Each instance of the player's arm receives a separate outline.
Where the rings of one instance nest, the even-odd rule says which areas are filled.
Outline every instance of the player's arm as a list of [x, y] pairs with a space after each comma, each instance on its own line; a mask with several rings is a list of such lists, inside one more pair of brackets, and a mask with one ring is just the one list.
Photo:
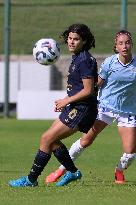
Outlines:
[[67, 96], [66, 98], [55, 101], [55, 106], [56, 104], [57, 109], [59, 109], [66, 106], [66, 105], [71, 103], [74, 102], [80, 101], [86, 98], [92, 94], [93, 94], [94, 90], [94, 78], [85, 78], [87, 79], [82, 79], [83, 85], [83, 89], [81, 91], [74, 95], [69, 97]]
[[94, 90], [94, 78], [89, 78], [85, 79], [82, 79], [83, 85], [83, 89], [81, 91], [74, 95], [70, 97], [68, 97], [69, 104], [70, 103], [80, 101], [86, 98], [92, 94], [93, 94]]
[[103, 84], [105, 80], [103, 79], [99, 76], [98, 77], [97, 87], [100, 88]]

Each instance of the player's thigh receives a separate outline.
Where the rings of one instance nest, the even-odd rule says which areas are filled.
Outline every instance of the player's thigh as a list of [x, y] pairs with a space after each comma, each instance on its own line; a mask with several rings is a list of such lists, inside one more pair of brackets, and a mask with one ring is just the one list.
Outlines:
[[69, 136], [78, 130], [74, 129], [72, 129], [67, 126], [64, 124], [58, 119], [54, 125], [49, 128], [45, 133], [44, 132], [42, 136], [43, 140], [47, 141], [45, 142], [49, 141], [51, 143], [55, 142], [55, 141], [63, 139]]
[[132, 153], [136, 152], [136, 127], [120, 127], [122, 126], [118, 127], [118, 129], [122, 142], [123, 149], [125, 153]]
[[50, 128], [52, 129], [56, 124], [60, 121], [58, 117], [52, 124]]
[[82, 147], [86, 147], [92, 144], [95, 138], [108, 124], [104, 122], [99, 120], [95, 120], [95, 121], [94, 125], [90, 129], [87, 134], [84, 134], [81, 136], [80, 143]]
[[101, 120], [99, 120], [97, 119], [94, 124], [92, 128], [92, 130], [95, 134], [96, 135], [97, 135], [107, 126], [109, 125], [105, 122]]

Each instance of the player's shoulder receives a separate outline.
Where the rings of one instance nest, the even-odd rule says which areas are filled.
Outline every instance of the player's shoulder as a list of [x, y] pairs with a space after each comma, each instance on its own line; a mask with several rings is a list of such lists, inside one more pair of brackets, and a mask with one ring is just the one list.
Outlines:
[[115, 55], [112, 55], [108, 57], [104, 60], [104, 63], [108, 64], [112, 64], [110, 63], [117, 61], [117, 54], [113, 54]]
[[89, 61], [93, 62], [97, 60], [91, 55], [92, 54], [87, 51], [81, 51], [79, 55], [79, 60], [80, 62]]
[[101, 65], [102, 69], [103, 68], [105, 67], [106, 69], [110, 68], [112, 64], [118, 61], [117, 56], [117, 54], [113, 54], [115, 55], [112, 55], [106, 58]]

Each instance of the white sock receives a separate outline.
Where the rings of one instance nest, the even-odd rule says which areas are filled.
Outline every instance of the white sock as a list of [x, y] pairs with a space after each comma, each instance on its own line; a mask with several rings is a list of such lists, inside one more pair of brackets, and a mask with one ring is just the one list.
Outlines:
[[124, 170], [128, 168], [136, 157], [136, 153], [130, 154], [124, 153], [120, 159], [120, 161], [116, 167], [116, 169], [123, 171]]
[[[69, 154], [71, 158], [73, 161], [77, 159], [80, 155], [84, 149], [80, 144], [80, 139], [78, 140], [74, 143], [72, 145], [69, 151]], [[66, 168], [62, 165], [58, 168], [63, 170]]]

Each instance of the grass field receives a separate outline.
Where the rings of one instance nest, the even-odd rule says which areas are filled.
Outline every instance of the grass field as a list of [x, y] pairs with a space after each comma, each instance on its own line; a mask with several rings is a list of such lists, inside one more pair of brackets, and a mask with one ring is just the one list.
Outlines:
[[[11, 0], [11, 54], [32, 54], [32, 49], [35, 42], [41, 38], [50, 37], [59, 40], [59, 36], [62, 31], [71, 24], [79, 22], [87, 24], [93, 31], [95, 35], [96, 41], [96, 48], [92, 52], [99, 54], [108, 54], [112, 52], [113, 43], [114, 35], [120, 29], [121, 7], [121, 0], [96, 0], [98, 1], [90, 0], [20, 0]], [[134, 40], [134, 46], [136, 42], [136, 29], [135, 25], [136, 13], [136, 0], [128, 0], [128, 28], [132, 33]], [[3, 30], [4, 26], [4, 7], [3, 0], [0, 0], [0, 54], [3, 54], [3, 44], [4, 34]], [[65, 46], [62, 46], [62, 54], [67, 53]]]
[[[8, 186], [8, 181], [19, 176], [27, 174], [31, 166], [33, 159], [38, 148], [39, 140], [41, 133], [51, 125], [51, 121], [18, 121], [14, 119], [0, 119], [0, 120], [0, 205], [17, 205], [21, 204], [26, 205], [42, 205], [46, 204], [51, 205], [83, 205], [81, 204], [90, 205], [134, 205], [136, 202], [136, 170], [135, 163], [130, 167], [126, 174], [127, 183], [124, 185], [118, 185], [114, 184], [114, 168], [121, 154], [121, 147], [120, 140], [117, 133], [116, 125], [113, 125], [103, 131], [103, 132], [95, 142], [92, 147], [88, 148], [76, 163], [77, 166], [81, 171], [83, 175], [81, 181], [74, 182], [65, 187], [56, 188], [54, 184], [50, 185], [44, 185], [44, 176], [59, 165], [53, 156], [48, 165], [39, 179], [39, 187], [33, 188], [12, 188]], [[80, 137], [80, 132], [74, 136], [68, 139], [64, 140], [65, 144], [69, 147], [73, 141]]]

